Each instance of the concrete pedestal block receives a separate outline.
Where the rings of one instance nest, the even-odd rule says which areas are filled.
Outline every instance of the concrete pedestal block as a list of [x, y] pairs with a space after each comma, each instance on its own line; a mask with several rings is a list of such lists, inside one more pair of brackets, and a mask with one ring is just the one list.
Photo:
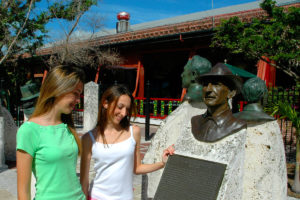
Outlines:
[[99, 97], [98, 92], [99, 94], [99, 88], [98, 84], [95, 83], [91, 81], [91, 82], [88, 83], [84, 85], [84, 118], [83, 125], [84, 123], [83, 132], [86, 132], [94, 128], [97, 122], [98, 112]]
[[7, 165], [5, 165], [5, 161], [4, 146], [5, 139], [4, 130], [4, 120], [3, 116], [0, 116], [0, 170], [2, 169], [6, 169], [7, 167]]

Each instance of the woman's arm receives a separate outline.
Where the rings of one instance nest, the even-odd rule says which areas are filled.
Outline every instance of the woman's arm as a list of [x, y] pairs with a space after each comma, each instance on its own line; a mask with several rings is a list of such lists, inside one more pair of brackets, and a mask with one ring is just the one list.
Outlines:
[[91, 154], [92, 143], [91, 139], [88, 133], [86, 133], [86, 134], [82, 136], [82, 150], [80, 168], [80, 181], [82, 188], [83, 191], [86, 196], [86, 199], [88, 199], [89, 183], [89, 174], [91, 157], [92, 153]]
[[31, 198], [31, 193], [30, 195], [31, 187], [30, 189], [31, 182], [32, 164], [32, 160], [33, 160], [32, 156], [24, 151], [20, 150], [17, 150], [16, 156], [17, 158], [17, 184], [18, 200], [30, 200]]
[[136, 141], [136, 144], [134, 158], [134, 173], [137, 174], [142, 174], [149, 173], [155, 171], [164, 167], [169, 155], [173, 155], [174, 154], [174, 150], [173, 145], [169, 147], [165, 150], [163, 151], [162, 160], [163, 161], [152, 164], [143, 164], [141, 163], [140, 152], [140, 137], [141, 139], [140, 128], [137, 126], [133, 126], [133, 134]]

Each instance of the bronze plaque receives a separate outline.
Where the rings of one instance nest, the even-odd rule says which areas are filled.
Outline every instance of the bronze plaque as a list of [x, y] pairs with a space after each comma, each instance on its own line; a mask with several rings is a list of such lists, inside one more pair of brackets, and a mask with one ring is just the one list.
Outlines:
[[226, 165], [224, 164], [209, 161], [183, 156], [177, 155], [170, 156], [166, 165], [160, 181], [155, 195], [154, 200], [214, 200], [217, 198], [218, 194], [224, 175], [226, 169]]

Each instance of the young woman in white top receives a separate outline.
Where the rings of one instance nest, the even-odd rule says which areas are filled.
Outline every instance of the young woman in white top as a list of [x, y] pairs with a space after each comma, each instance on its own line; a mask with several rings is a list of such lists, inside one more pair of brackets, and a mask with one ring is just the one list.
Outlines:
[[[80, 179], [83, 191], [89, 200], [133, 200], [133, 173], [138, 174], [145, 174], [163, 168], [168, 157], [174, 153], [174, 148], [171, 146], [163, 152], [162, 161], [152, 164], [142, 164], [140, 156], [140, 141], [141, 135], [139, 126], [130, 125], [130, 119], [132, 115], [136, 113], [135, 108], [134, 99], [126, 87], [119, 85], [111, 87], [104, 92], [101, 99], [97, 124], [95, 129], [85, 134], [82, 138], [82, 148], [83, 148], [81, 160]], [[92, 157], [95, 160], [94, 167], [96, 175], [89, 188], [89, 177], [90, 161]]]

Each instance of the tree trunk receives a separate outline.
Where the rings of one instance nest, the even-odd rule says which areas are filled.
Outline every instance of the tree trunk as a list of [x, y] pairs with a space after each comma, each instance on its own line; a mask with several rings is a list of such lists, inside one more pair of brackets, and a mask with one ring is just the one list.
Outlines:
[[[299, 140], [300, 138], [297, 137], [296, 148], [296, 159], [295, 170], [294, 183], [292, 187], [292, 190], [297, 193], [300, 193], [300, 168], [299, 170], [300, 164], [300, 153]], [[296, 135], [297, 134], [298, 136], [298, 134], [300, 130], [300, 129], [295, 131], [297, 131]]]
[[25, 27], [31, 12], [32, 5], [34, 2], [34, 0], [31, 0], [29, 6], [26, 16], [25, 20], [22, 26], [17, 33], [11, 44], [9, 45], [7, 51], [6, 49], [6, 53], [0, 60], [0, 64], [2, 64], [8, 57], [12, 48], [15, 44], [16, 43], [19, 36], [22, 32], [24, 28]]

